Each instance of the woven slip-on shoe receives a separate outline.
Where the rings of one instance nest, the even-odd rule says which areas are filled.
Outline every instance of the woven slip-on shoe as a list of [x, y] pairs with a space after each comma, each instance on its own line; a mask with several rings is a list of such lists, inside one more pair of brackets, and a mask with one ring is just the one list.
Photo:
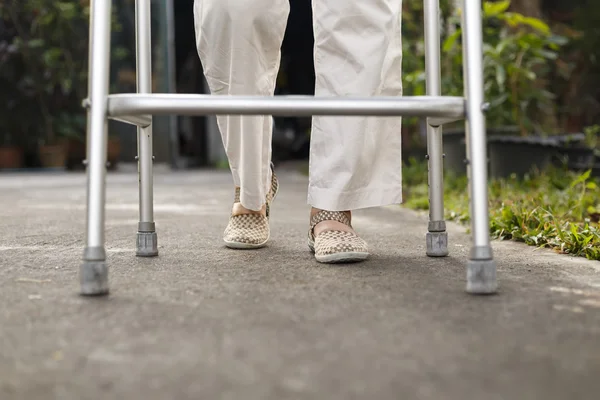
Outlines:
[[329, 220], [336, 221], [351, 227], [350, 219], [342, 212], [320, 211], [312, 217], [308, 237], [308, 244], [310, 249], [315, 255], [317, 261], [323, 263], [346, 263], [362, 261], [369, 257], [368, 247], [366, 242], [353, 232], [334, 230], [325, 231], [315, 236], [314, 232], [314, 228], [318, 223]]
[[[277, 194], [279, 187], [278, 179], [273, 171], [272, 175], [271, 188], [266, 197], [266, 215], [258, 214], [248, 214], [234, 215], [230, 216], [229, 222], [225, 230], [223, 239], [227, 247], [235, 249], [257, 249], [265, 246], [270, 238], [270, 233], [269, 220], [271, 212], [271, 205]], [[236, 188], [234, 203], [240, 202], [240, 189]]]

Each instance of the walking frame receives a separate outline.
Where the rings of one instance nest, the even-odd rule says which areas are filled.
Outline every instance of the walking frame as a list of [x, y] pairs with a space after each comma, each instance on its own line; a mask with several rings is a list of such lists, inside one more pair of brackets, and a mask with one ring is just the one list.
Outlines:
[[349, 98], [345, 97], [283, 96], [262, 97], [256, 96], [224, 96], [177, 94], [151, 94], [151, 0], [136, 0], [137, 94], [109, 94], [109, 77], [111, 13], [112, 0], [93, 0], [90, 21], [90, 34], [88, 99], [84, 101], [88, 116], [87, 135], [87, 204], [86, 245], [80, 271], [81, 295], [108, 295], [109, 289], [105, 245], [105, 204], [107, 148], [107, 118], [136, 125], [138, 129], [139, 215], [136, 256], [151, 257], [158, 255], [153, 206], [153, 172], [152, 115], [267, 115], [290, 116], [328, 115], [347, 116], [413, 116], [427, 118], [427, 132], [429, 196], [430, 205], [428, 231], [426, 235], [426, 255], [432, 257], [448, 256], [448, 238], [444, 218], [442, 124], [465, 119], [472, 241], [471, 253], [467, 265], [466, 291], [473, 294], [489, 294], [497, 291], [496, 266], [490, 243], [489, 230], [485, 112], [483, 84], [481, 0], [462, 0], [462, 18], [464, 97], [441, 96], [439, 0], [424, 0], [426, 64], [426, 96]]

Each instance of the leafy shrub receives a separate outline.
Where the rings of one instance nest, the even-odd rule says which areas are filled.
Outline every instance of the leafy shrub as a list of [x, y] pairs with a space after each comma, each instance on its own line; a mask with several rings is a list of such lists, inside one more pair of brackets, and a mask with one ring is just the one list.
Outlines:
[[[552, 248], [562, 253], [585, 257], [594, 260], [600, 260], [600, 181], [596, 178], [591, 177], [590, 171], [580, 174], [559, 168], [552, 168], [544, 172], [533, 174], [521, 180], [515, 178], [491, 180], [489, 187], [490, 232], [492, 237], [503, 240], [514, 240], [536, 246]], [[446, 219], [463, 223], [470, 222], [467, 178], [447, 174], [445, 181], [445, 197]], [[429, 207], [427, 183], [423, 180], [427, 175], [426, 163], [411, 160], [408, 166], [404, 168], [405, 206], [419, 210], [425, 210]]]

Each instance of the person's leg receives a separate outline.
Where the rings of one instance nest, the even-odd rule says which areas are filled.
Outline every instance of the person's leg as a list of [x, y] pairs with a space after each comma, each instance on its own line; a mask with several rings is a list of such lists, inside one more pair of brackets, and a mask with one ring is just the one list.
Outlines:
[[[335, 217], [334, 213], [323, 214], [312, 223], [325, 219], [314, 227], [314, 234], [331, 231], [353, 232], [350, 223], [350, 210], [400, 203], [402, 199], [401, 150], [401, 117], [335, 117], [319, 116], [314, 118], [311, 140], [310, 175], [308, 202], [313, 208], [312, 217], [321, 210], [346, 212]], [[401, 0], [313, 0], [315, 48], [316, 96], [402, 96]], [[360, 248], [358, 259], [366, 257], [366, 245], [355, 236], [355, 246]], [[336, 246], [335, 235], [331, 235], [329, 251], [348, 249], [353, 246]], [[338, 260], [345, 261], [341, 255]]]
[[[197, 48], [212, 95], [273, 95], [280, 62], [280, 51], [289, 12], [289, 0], [195, 0], [194, 9]], [[270, 163], [271, 157], [272, 118], [268, 116], [218, 116], [218, 122], [236, 188], [236, 199], [231, 216], [265, 215], [267, 198], [272, 184]], [[252, 248], [265, 243], [268, 238], [268, 225], [243, 231], [242, 226], [266, 224], [264, 219], [250, 216], [231, 221], [226, 234], [226, 242], [236, 242], [231, 247]]]

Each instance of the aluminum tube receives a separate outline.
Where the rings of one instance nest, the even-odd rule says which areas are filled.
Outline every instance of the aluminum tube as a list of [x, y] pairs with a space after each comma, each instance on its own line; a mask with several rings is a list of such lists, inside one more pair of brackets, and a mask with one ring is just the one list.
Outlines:
[[91, 108], [88, 113], [90, 117], [88, 138], [87, 197], [87, 215], [86, 244], [87, 248], [104, 248], [105, 199], [107, 144], [107, 99], [109, 88], [109, 69], [111, 6], [112, 1], [94, 0], [90, 17], [93, 22], [91, 26], [89, 71], [90, 75], [90, 91], [89, 96], [91, 103]]
[[250, 96], [220, 96], [189, 94], [117, 94], [109, 96], [108, 112], [113, 117], [143, 114], [160, 115], [168, 115], [173, 114], [194, 116], [199, 115], [266, 115], [289, 116], [331, 115], [344, 116], [405, 116], [428, 117], [464, 117], [465, 103], [462, 97], [421, 96], [417, 97], [373, 97], [369, 98], [294, 96], [274, 96], [270, 97]]
[[[176, 60], [175, 29], [174, 0], [166, 0], [165, 4], [167, 39], [167, 70], [169, 86], [169, 91], [173, 92], [176, 91], [177, 86], [176, 71]], [[179, 146], [179, 121], [177, 116], [171, 115], [169, 118], [170, 140], [170, 150], [171, 158], [170, 162], [172, 168], [178, 168], [179, 166], [180, 151]]]
[[489, 229], [487, 153], [486, 142], [486, 126], [484, 113], [483, 64], [483, 39], [481, 21], [481, 0], [463, 0], [462, 24], [464, 53], [465, 57], [464, 68], [465, 93], [467, 100], [467, 133], [470, 183], [471, 219], [472, 234], [475, 248], [484, 247], [489, 248], [490, 244]]
[[87, 92], [87, 97], [82, 101], [82, 105], [86, 110], [86, 160], [89, 160], [90, 154], [90, 147], [91, 141], [90, 137], [91, 133], [91, 108], [90, 106], [91, 102], [90, 98], [92, 91], [92, 79], [88, 79], [94, 75], [93, 63], [89, 62], [93, 59], [93, 44], [94, 20], [93, 4], [91, 3], [89, 13], [89, 27], [88, 50], [88, 69]]
[[137, 89], [138, 93], [151, 93], [152, 89], [151, 70], [151, 0], [136, 0], [135, 6], [136, 10], [135, 14], [136, 20], [136, 53], [137, 75]]
[[[440, 19], [439, 0], [424, 0], [425, 42], [426, 84], [426, 92], [428, 96], [441, 96], [441, 72], [440, 49], [440, 28], [439, 30]], [[443, 173], [443, 161], [442, 126], [435, 127], [428, 124], [427, 129], [428, 165], [429, 193], [429, 215], [430, 221], [444, 221]]]
[[[136, 0], [136, 54], [137, 76], [137, 92], [140, 94], [148, 94], [152, 92], [151, 51], [151, 0]], [[153, 211], [153, 173], [152, 124], [145, 127], [138, 127], [138, 154], [139, 158], [138, 162], [139, 180], [139, 213], [140, 223], [150, 223], [154, 222]]]

